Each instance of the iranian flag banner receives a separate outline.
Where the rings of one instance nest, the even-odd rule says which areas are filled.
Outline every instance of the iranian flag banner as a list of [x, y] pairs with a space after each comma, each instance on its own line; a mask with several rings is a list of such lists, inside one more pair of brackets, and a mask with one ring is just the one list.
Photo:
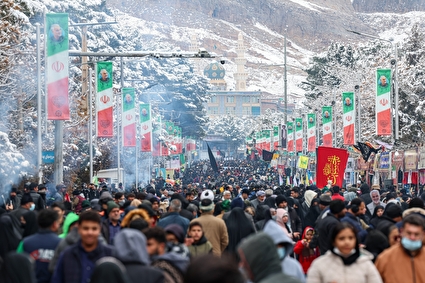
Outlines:
[[[151, 105], [149, 104], [140, 104], [140, 110], [139, 114], [140, 118], [140, 131], [142, 139], [141, 146], [141, 151], [144, 152], [151, 152], [152, 150], [152, 130], [151, 109]], [[162, 147], [160, 144], [159, 148], [160, 152], [160, 155], [162, 155]]]
[[69, 46], [68, 35], [68, 13], [59, 13], [57, 14], [46, 14], [45, 31], [47, 57], [45, 71], [46, 69], [47, 91], [47, 119], [52, 120], [70, 120], [70, 113], [68, 91], [69, 78], [68, 55]]
[[294, 150], [294, 123], [292, 122], [287, 122], [287, 151], [289, 152], [293, 152]]
[[196, 150], [196, 140], [194, 138], [190, 137], [186, 137], [186, 151], [188, 152]]
[[113, 81], [112, 76], [112, 62], [98, 62], [96, 70], [97, 87], [96, 102], [96, 110], [97, 114], [96, 117], [97, 137], [106, 138], [113, 137], [113, 96], [112, 85]]
[[295, 119], [296, 127], [296, 131], [295, 135], [296, 141], [296, 151], [302, 151], [303, 149], [303, 122], [302, 118], [297, 118]]
[[315, 152], [316, 148], [316, 114], [312, 113], [308, 114], [307, 115], [307, 137], [308, 141], [307, 148], [308, 152]]
[[355, 97], [353, 92], [346, 92], [342, 94], [343, 103], [342, 101], [343, 107], [343, 133], [344, 145], [354, 145], [355, 141]]
[[268, 151], [272, 150], [271, 149], [271, 131], [269, 130], [264, 130], [265, 144], [264, 149]]
[[376, 80], [377, 84], [376, 89], [376, 101], [375, 105], [376, 109], [376, 134], [383, 136], [392, 136], [392, 127], [391, 104], [391, 94], [390, 96], [391, 88], [391, 69], [377, 69], [376, 76]]
[[322, 116], [323, 136], [323, 146], [330, 147], [332, 147], [333, 142], [332, 131], [332, 120], [333, 122], [332, 113], [332, 106], [325, 106], [323, 107], [322, 108]]
[[278, 126], [274, 126], [273, 129], [273, 150], [277, 150], [279, 146], [279, 128]]
[[135, 93], [134, 88], [123, 88], [122, 91], [122, 137], [123, 137], [122, 141], [124, 147], [136, 147], [136, 124]]

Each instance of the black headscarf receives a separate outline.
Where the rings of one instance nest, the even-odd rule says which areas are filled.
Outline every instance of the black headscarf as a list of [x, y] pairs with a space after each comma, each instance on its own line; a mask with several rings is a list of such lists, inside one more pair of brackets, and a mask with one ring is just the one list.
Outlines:
[[379, 205], [375, 207], [372, 217], [370, 221], [370, 225], [371, 223], [373, 227], [376, 228], [382, 216], [380, 217], [378, 217], [377, 212], [380, 209], [384, 210], [385, 209], [384, 206], [380, 205]]
[[26, 255], [20, 253], [12, 252], [5, 256], [4, 259], [3, 265], [0, 269], [0, 282], [5, 283], [36, 283], [36, 279], [35, 274], [33, 263], [30, 258]]
[[130, 283], [129, 279], [125, 273], [125, 268], [122, 263], [115, 259], [110, 257], [106, 257], [99, 260], [96, 267], [93, 272], [90, 283]]
[[320, 199], [316, 198], [314, 199], [313, 199], [311, 203], [310, 208], [307, 214], [305, 215], [303, 223], [304, 229], [308, 226], [315, 228], [315, 223], [320, 214], [320, 210], [318, 204]]
[[389, 247], [389, 243], [388, 239], [381, 231], [374, 229], [369, 232], [367, 236], [365, 241], [366, 249], [367, 250], [372, 253], [374, 257], [373, 261], [376, 261], [375, 260], [380, 253]]
[[234, 208], [226, 219], [225, 222], [227, 227], [229, 239], [229, 243], [226, 250], [233, 253], [236, 253], [236, 249], [240, 241], [244, 238], [255, 232], [253, 225], [248, 219], [245, 214], [242, 208]]
[[22, 238], [21, 223], [17, 218], [12, 215], [8, 214], [3, 214], [0, 218], [0, 257], [4, 259], [7, 253], [11, 251], [15, 251], [17, 248]]
[[276, 208], [276, 201], [274, 197], [271, 196], [267, 198], [266, 199], [264, 202], [265, 205], [269, 206], [269, 208]]
[[23, 238], [24, 236], [24, 238], [34, 234], [37, 233], [38, 229], [37, 217], [37, 213], [34, 211], [29, 211], [25, 213], [24, 213], [23, 217], [26, 223], [24, 227]]

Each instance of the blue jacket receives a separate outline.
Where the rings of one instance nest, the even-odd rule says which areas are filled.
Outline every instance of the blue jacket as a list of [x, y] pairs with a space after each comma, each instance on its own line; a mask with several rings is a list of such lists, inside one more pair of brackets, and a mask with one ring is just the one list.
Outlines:
[[76, 283], [89, 282], [95, 266], [96, 261], [104, 257], [110, 256], [115, 257], [115, 251], [113, 247], [104, 245], [98, 243], [98, 245], [94, 251], [87, 253], [83, 248], [81, 244], [81, 239], [76, 244], [71, 246], [64, 251], [60, 257], [54, 272], [51, 283]]
[[186, 233], [188, 229], [190, 221], [187, 218], [180, 216], [178, 212], [173, 212], [169, 213], [158, 221], [157, 226], [164, 228], [171, 224], [176, 224], [180, 225], [183, 229], [184, 233]]
[[366, 230], [363, 229], [361, 224], [358, 218], [354, 215], [348, 212], [347, 212], [345, 216], [339, 221], [343, 222], [347, 222], [349, 223], [356, 229], [358, 238], [362, 244], [365, 240], [367, 235], [368, 234]]
[[23, 242], [23, 251], [29, 254], [35, 261], [35, 270], [37, 281], [39, 283], [49, 283], [51, 278], [51, 274], [48, 269], [50, 261], [53, 257], [55, 250], [61, 239], [52, 231], [47, 229], [45, 230], [41, 230], [37, 233], [24, 239]]

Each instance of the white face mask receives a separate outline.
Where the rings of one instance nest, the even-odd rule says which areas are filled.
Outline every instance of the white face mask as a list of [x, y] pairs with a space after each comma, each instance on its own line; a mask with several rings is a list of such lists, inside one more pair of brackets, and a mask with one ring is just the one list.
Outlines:
[[348, 255], [346, 255], [342, 254], [340, 250], [339, 249], [335, 247], [333, 250], [335, 253], [336, 254], [337, 254], [343, 257], [348, 257], [356, 253], [356, 250], [354, 249], [351, 250]]
[[35, 205], [36, 204], [32, 203], [29, 209], [31, 211], [33, 211], [35, 209]]

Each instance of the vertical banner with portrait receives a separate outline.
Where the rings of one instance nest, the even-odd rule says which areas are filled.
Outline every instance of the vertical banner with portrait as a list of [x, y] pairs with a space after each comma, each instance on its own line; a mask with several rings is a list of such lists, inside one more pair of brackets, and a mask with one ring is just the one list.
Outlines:
[[[142, 140], [141, 145], [141, 151], [144, 152], [151, 152], [152, 150], [152, 128], [151, 109], [151, 105], [149, 104], [140, 104], [140, 128]], [[162, 146], [160, 146], [161, 150], [161, 154], [160, 154], [162, 157]]]
[[376, 110], [376, 134], [383, 136], [392, 136], [392, 126], [391, 103], [391, 69], [377, 69], [376, 74], [376, 100], [375, 104]]
[[423, 147], [418, 148], [419, 156], [418, 169], [425, 169], [425, 147], [421, 146]]
[[47, 118], [50, 120], [70, 120], [69, 96], [68, 98], [69, 70], [68, 63], [69, 57], [68, 52], [69, 48], [68, 31], [68, 13], [58, 13], [56, 14], [46, 14], [45, 30], [46, 34], [46, 49], [47, 55], [46, 62], [47, 100]]
[[307, 148], [308, 152], [315, 152], [316, 150], [316, 114], [314, 113], [309, 113], [311, 114], [307, 114]]
[[342, 94], [343, 116], [343, 137], [344, 145], [354, 145], [355, 141], [355, 122], [356, 118], [355, 113], [355, 96], [353, 92], [346, 92]]
[[122, 116], [121, 114], [122, 120], [122, 143], [123, 147], [136, 147], [136, 122], [135, 99], [135, 93], [134, 88], [123, 88], [122, 91]]
[[279, 128], [278, 126], [274, 126], [273, 129], [273, 150], [277, 150], [279, 145]]
[[292, 122], [287, 122], [287, 151], [289, 152], [293, 152], [294, 150], [294, 123]]
[[271, 149], [271, 131], [269, 130], [263, 130], [263, 135], [265, 140], [264, 147], [265, 150], [270, 151]]
[[113, 94], [112, 85], [113, 81], [112, 74], [112, 62], [97, 62], [96, 73], [97, 86], [96, 91], [96, 117], [97, 137], [104, 138], [109, 138], [113, 137]]
[[287, 148], [287, 125], [283, 124], [281, 126], [281, 142], [282, 150], [286, 150]]
[[296, 151], [302, 151], [303, 149], [303, 119], [301, 118], [296, 118], [295, 120], [296, 130], [296, 134], [295, 132], [296, 138]]
[[323, 106], [322, 109], [322, 116], [323, 136], [323, 146], [330, 147], [332, 147], [333, 142], [332, 131], [332, 106]]

